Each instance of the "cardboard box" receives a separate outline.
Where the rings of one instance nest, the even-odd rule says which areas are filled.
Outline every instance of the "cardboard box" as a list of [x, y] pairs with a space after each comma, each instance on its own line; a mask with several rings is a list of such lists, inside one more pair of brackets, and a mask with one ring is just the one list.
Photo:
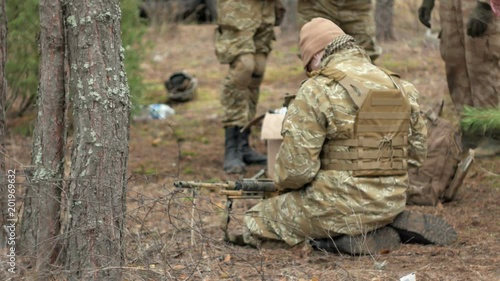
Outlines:
[[261, 133], [261, 139], [267, 141], [267, 177], [273, 179], [274, 175], [274, 166], [277, 154], [280, 148], [282, 141], [281, 131], [284, 118], [285, 114], [270, 113], [266, 113], [263, 121]]

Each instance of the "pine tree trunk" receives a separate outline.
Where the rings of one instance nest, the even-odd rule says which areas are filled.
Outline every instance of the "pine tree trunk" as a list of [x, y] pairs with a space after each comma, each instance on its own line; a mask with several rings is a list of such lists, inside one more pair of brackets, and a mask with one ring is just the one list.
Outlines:
[[[5, 117], [5, 108], [7, 85], [5, 70], [5, 66], [7, 57], [7, 18], [5, 4], [5, 0], [0, 0], [0, 151], [5, 151], [5, 132], [6, 134], [5, 125], [6, 124]], [[7, 183], [5, 178], [6, 172], [5, 158], [3, 153], [0, 153], [0, 205], [2, 206], [0, 212], [0, 225], [3, 229], [3, 225], [7, 222], [7, 209], [3, 206], [7, 206]], [[5, 247], [6, 239], [5, 232], [0, 228], [0, 248]]]
[[22, 251], [25, 256], [34, 258], [35, 269], [39, 278], [49, 278], [50, 267], [56, 260], [60, 253], [60, 242], [58, 238], [60, 227], [60, 210], [61, 194], [64, 172], [64, 152], [66, 132], [65, 121], [65, 93], [64, 68], [65, 64], [64, 43], [64, 30], [61, 6], [59, 0], [40, 0], [39, 8], [40, 24], [40, 75], [37, 106], [38, 110], [37, 121], [34, 133], [34, 140], [32, 154], [32, 169], [25, 174], [31, 174], [26, 190], [22, 226], [21, 225]]
[[[297, 0], [282, 0], [283, 3], [286, 9], [285, 17], [281, 26], [281, 29], [285, 32], [293, 33], [297, 33], [298, 32], [297, 7]], [[298, 39], [298, 34], [297, 37]]]
[[395, 40], [393, 29], [393, 20], [394, 0], [377, 0], [376, 5], [375, 13], [376, 31], [376, 36], [377, 40], [388, 41]]
[[119, 0], [67, 0], [65, 23], [67, 27], [67, 41], [70, 71], [70, 91], [72, 98], [74, 125], [74, 133], [69, 192], [69, 207], [70, 221], [67, 233], [66, 266], [68, 280], [122, 280], [122, 272], [120, 268], [124, 263], [125, 188], [128, 153], [130, 101], [128, 85], [123, 62], [124, 58], [121, 37]]

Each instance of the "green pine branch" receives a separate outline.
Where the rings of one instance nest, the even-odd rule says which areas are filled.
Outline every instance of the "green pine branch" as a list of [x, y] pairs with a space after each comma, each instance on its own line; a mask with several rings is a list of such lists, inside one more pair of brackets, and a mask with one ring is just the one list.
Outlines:
[[489, 133], [496, 133], [500, 132], [500, 108], [493, 108], [489, 109], [479, 108], [474, 108], [467, 106], [465, 106], [462, 113], [461, 126], [463, 131], [469, 133], [480, 133], [484, 134]]

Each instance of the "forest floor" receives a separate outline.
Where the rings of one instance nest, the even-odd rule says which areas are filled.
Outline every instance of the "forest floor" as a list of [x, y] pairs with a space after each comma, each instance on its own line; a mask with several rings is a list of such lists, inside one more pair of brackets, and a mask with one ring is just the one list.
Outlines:
[[[200, 192], [195, 202], [191, 194], [174, 189], [173, 183], [178, 180], [225, 181], [251, 177], [264, 167], [249, 167], [244, 175], [226, 175], [222, 169], [224, 134], [221, 124], [222, 111], [219, 102], [219, 90], [228, 67], [217, 63], [213, 42], [214, 25], [200, 25], [172, 25], [150, 30], [146, 37], [151, 46], [142, 67], [148, 90], [143, 100], [147, 103], [163, 103], [167, 97], [163, 82], [174, 72], [184, 70], [197, 77], [199, 84], [196, 98], [184, 104], [171, 105], [177, 113], [165, 120], [133, 121], [131, 125], [127, 211], [127, 261], [126, 280], [382, 280], [397, 280], [413, 272], [418, 280], [500, 280], [500, 181], [500, 157], [477, 160], [454, 202], [434, 207], [412, 206], [407, 207], [443, 217], [458, 231], [458, 241], [447, 247], [406, 244], [391, 252], [366, 256], [351, 256], [310, 251], [306, 248], [266, 248], [258, 249], [229, 245], [222, 241], [223, 233], [218, 227], [225, 201], [215, 193]], [[415, 84], [421, 95], [422, 108], [431, 106], [447, 95], [444, 65], [440, 57], [437, 38], [426, 35], [416, 19], [399, 26], [396, 18], [396, 42], [379, 43], [385, 51], [376, 63], [398, 73], [405, 79]], [[295, 93], [305, 76], [298, 58], [298, 33], [293, 31], [283, 32], [277, 27], [277, 40], [270, 56], [258, 107], [258, 114], [281, 107], [285, 93]], [[30, 138], [13, 135], [9, 142], [10, 165], [21, 166], [29, 162]], [[238, 228], [242, 213], [258, 201], [235, 202], [234, 217], [229, 229]], [[266, 153], [266, 143], [259, 138], [260, 123], [253, 127], [251, 142], [258, 151]]]

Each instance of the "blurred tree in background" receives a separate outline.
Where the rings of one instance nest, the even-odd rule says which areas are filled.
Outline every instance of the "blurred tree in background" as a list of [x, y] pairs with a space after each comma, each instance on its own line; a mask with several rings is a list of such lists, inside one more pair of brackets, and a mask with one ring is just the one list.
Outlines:
[[6, 6], [6, 13], [8, 17], [8, 34], [7, 38], [8, 50], [8, 56], [6, 66], [6, 77], [8, 82], [8, 86], [6, 106], [6, 111], [9, 112], [12, 106], [16, 104], [15, 114], [19, 116], [23, 114], [30, 106], [34, 104], [38, 85], [39, 59], [39, 54], [37, 38], [39, 33], [39, 7], [38, 0], [20, 0], [16, 1], [7, 1]]
[[147, 27], [143, 20], [139, 16], [139, 6], [142, 1], [140, 0], [121, 0], [122, 22], [121, 21], [122, 37], [122, 43], [125, 50], [125, 67], [127, 75], [131, 98], [132, 107], [131, 109], [132, 113], [137, 113], [140, 109], [139, 104], [140, 98], [145, 90], [145, 86], [143, 78], [141, 75], [140, 65], [147, 51], [148, 45], [143, 42], [142, 38], [146, 31]]
[[[39, 52], [38, 39], [40, 30], [39, 21], [39, 0], [17, 0], [15, 1], [7, 1], [6, 6], [8, 21], [8, 55], [6, 66], [6, 76], [8, 83], [6, 110], [13, 116], [21, 116], [29, 109], [35, 105], [39, 76]], [[140, 70], [140, 64], [143, 57], [145, 45], [141, 41], [146, 28], [139, 16], [139, 7], [141, 0], [121, 0], [122, 20], [121, 24], [122, 30], [122, 40], [125, 51], [125, 64], [130, 90], [133, 109], [137, 108], [137, 102], [145, 88]]]
[[393, 26], [393, 20], [394, 8], [395, 0], [376, 0], [375, 13], [376, 36], [377, 40], [386, 41], [392, 41], [396, 40], [394, 33]]

